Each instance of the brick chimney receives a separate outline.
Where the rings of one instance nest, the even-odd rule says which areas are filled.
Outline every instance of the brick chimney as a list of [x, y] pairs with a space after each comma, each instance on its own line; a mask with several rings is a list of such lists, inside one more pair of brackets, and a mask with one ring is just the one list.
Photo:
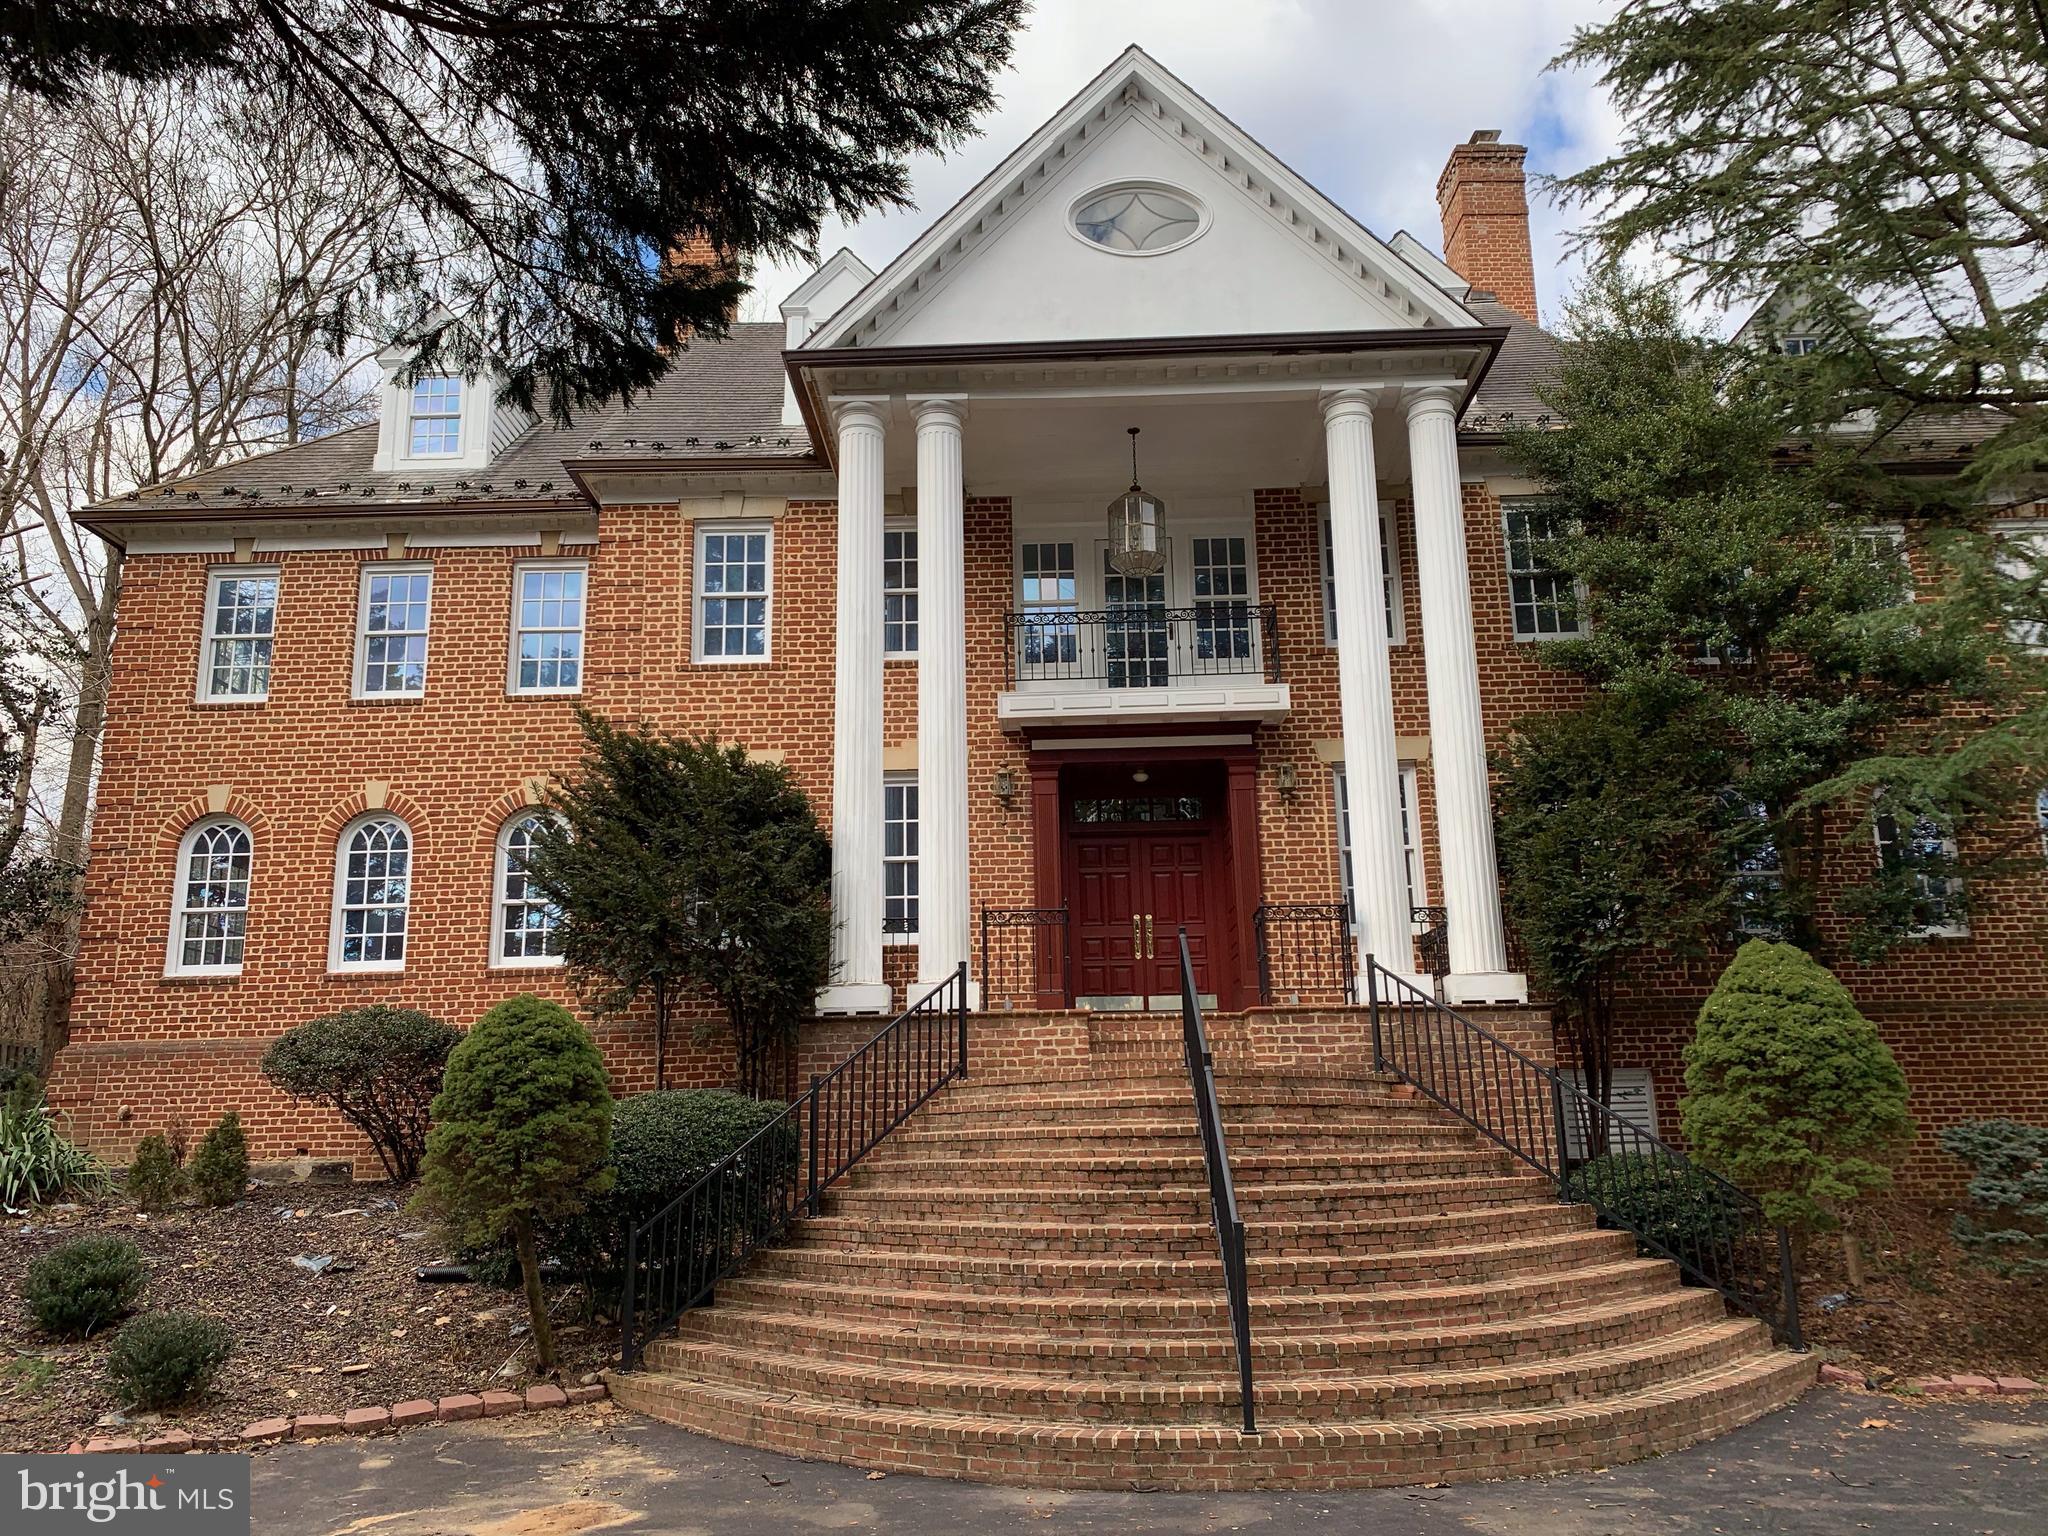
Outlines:
[[1503, 304], [1535, 323], [1538, 319], [1524, 170], [1525, 146], [1500, 143], [1500, 130], [1481, 130], [1453, 149], [1436, 188], [1442, 217], [1444, 258], [1450, 267], [1477, 289], [1492, 291]]

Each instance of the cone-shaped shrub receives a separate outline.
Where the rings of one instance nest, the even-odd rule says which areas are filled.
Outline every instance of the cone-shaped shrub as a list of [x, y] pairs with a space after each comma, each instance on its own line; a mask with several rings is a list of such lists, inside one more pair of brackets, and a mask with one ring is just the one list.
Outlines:
[[1702, 1163], [1759, 1197], [1771, 1219], [1807, 1231], [1833, 1231], [1858, 1195], [1891, 1186], [1890, 1159], [1912, 1130], [1903, 1075], [1891, 1053], [1835, 976], [1793, 945], [1754, 940], [1743, 945], [1705, 1003], [1684, 1056], [1687, 1092], [1680, 1104], [1682, 1131]]

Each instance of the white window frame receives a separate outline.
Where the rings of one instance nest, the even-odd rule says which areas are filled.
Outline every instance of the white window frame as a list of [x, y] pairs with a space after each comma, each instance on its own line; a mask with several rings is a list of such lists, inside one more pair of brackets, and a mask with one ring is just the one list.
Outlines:
[[[887, 553], [888, 541], [891, 536], [906, 537], [912, 542], [908, 562], [914, 572], [920, 569], [922, 550], [917, 546], [918, 530], [914, 518], [893, 518], [885, 521], [883, 572], [882, 578], [884, 658], [908, 658], [917, 656], [921, 616], [918, 612], [918, 584], [915, 576], [908, 586], [891, 586], [888, 580], [890, 561]], [[913, 641], [905, 647], [889, 644], [888, 602], [891, 597], [903, 598], [906, 617], [898, 623], [910, 632]]]
[[[358, 700], [379, 701], [420, 699], [425, 696], [432, 653], [432, 630], [435, 581], [433, 563], [428, 561], [366, 563], [360, 570], [356, 629], [353, 696]], [[376, 577], [423, 574], [428, 578], [425, 625], [421, 630], [379, 631], [383, 634], [420, 635], [423, 641], [420, 688], [411, 690], [385, 689], [372, 691], [368, 687], [368, 643], [371, 636], [367, 626], [371, 583]]]
[[[775, 604], [775, 530], [772, 522], [752, 521], [699, 521], [693, 535], [692, 591], [690, 612], [692, 661], [701, 665], [762, 665], [773, 660]], [[760, 596], [764, 603], [763, 650], [759, 655], [706, 654], [704, 650], [704, 604], [708, 596], [727, 597], [729, 593], [707, 594], [704, 589], [705, 549], [709, 536], [760, 535], [764, 537], [764, 587], [761, 593], [741, 593], [742, 597]]]
[[[344, 827], [336, 840], [330, 908], [329, 972], [337, 973], [393, 973], [402, 971], [414, 936], [411, 898], [416, 877], [418, 848], [415, 832], [403, 818], [385, 809], [358, 815]], [[344, 912], [349, 850], [359, 831], [376, 822], [391, 822], [405, 833], [406, 844], [406, 892], [403, 933], [399, 959], [359, 960], [350, 961], [343, 958]], [[391, 909], [386, 903], [379, 910]]]
[[1523, 630], [1516, 612], [1515, 582], [1519, 578], [1547, 577], [1560, 581], [1566, 580], [1564, 573], [1546, 565], [1517, 571], [1514, 562], [1515, 542], [1509, 519], [1517, 515], [1527, 516], [1539, 511], [1542, 501], [1541, 497], [1510, 497], [1502, 499], [1499, 525], [1501, 533], [1511, 632], [1517, 643], [1537, 643], [1581, 637], [1588, 632], [1583, 608], [1588, 595], [1582, 583], [1571, 582], [1574, 598], [1573, 628], [1548, 632]]
[[2037, 793], [2035, 806], [2036, 810], [2037, 826], [2044, 862], [2048, 862], [2048, 788], [2044, 788]]
[[[2008, 580], [2024, 580], [2038, 570], [2048, 568], [2048, 517], [2002, 519], [1992, 524], [1991, 532], [1997, 546], [1994, 562], [1997, 574]], [[2014, 644], [2034, 653], [2048, 651], [2048, 624], [2010, 617], [2005, 624], [2006, 635]], [[2006, 553], [2013, 548], [2022, 551], [2017, 559]]]
[[[1967, 938], [1971, 931], [1965, 915], [1946, 922], [1914, 925], [1909, 931], [1909, 937], [1921, 939]], [[1900, 827], [1897, 820], [1879, 806], [1873, 814], [1871, 826], [1874, 844], [1881, 873], [1889, 844], [1884, 835], [1884, 826], [1888, 821], [1894, 830], [1891, 842], [1898, 842], [1909, 831]], [[1934, 825], [1941, 832], [1945, 855], [1952, 860], [1959, 856], [1959, 846], [1951, 828], [1935, 822], [1930, 818], [1920, 818], [1909, 832], [1916, 835], [1921, 824]], [[1961, 876], [1940, 877], [1950, 894], [1960, 894], [1965, 884]], [[1915, 876], [1916, 881], [1923, 882], [1923, 891], [1932, 883], [1933, 877]], [[1927, 897], [1929, 901], [1941, 900], [1930, 891]]]
[[1802, 357], [1811, 355], [1821, 350], [1821, 341], [1819, 337], [1808, 334], [1794, 334], [1785, 336], [1780, 340], [1779, 349], [1782, 355], [1793, 357]]
[[[553, 908], [553, 903], [523, 896], [516, 901], [506, 894], [510, 875], [511, 840], [515, 832], [529, 823], [537, 823], [548, 819], [548, 813], [528, 807], [506, 818], [495, 840], [492, 893], [490, 907], [491, 920], [489, 968], [503, 970], [549, 969], [562, 967], [566, 961], [559, 951], [537, 955], [507, 956], [502, 949], [507, 930], [504, 919], [512, 906]], [[544, 931], [552, 939], [561, 919], [557, 909], [555, 922]]]
[[[510, 696], [530, 697], [569, 696], [582, 693], [587, 664], [587, 637], [589, 586], [588, 561], [549, 559], [516, 562], [513, 566], [507, 672], [507, 691]], [[563, 626], [541, 626], [530, 629], [522, 625], [522, 586], [527, 575], [574, 574], [582, 579], [578, 602], [578, 622], [573, 629]], [[522, 635], [530, 634], [576, 635], [576, 684], [569, 686], [523, 686], [520, 680]]]
[[1848, 537], [1859, 547], [1883, 542], [1889, 544], [1897, 558], [1902, 576], [1902, 586], [1897, 607], [1909, 607], [1917, 601], [1917, 593], [1905, 526], [1897, 523], [1882, 523], [1862, 526]]
[[[465, 420], [470, 394], [470, 381], [458, 374], [427, 374], [412, 381], [405, 388], [404, 398], [406, 405], [404, 435], [405, 457], [412, 460], [447, 460], [461, 457], [465, 438]], [[417, 446], [418, 424], [428, 421], [453, 423], [454, 447], [440, 449], [422, 449]], [[425, 386], [452, 385], [455, 392], [453, 412], [446, 409], [426, 411], [420, 409], [420, 392]]]
[[[1399, 763], [1404, 863], [1407, 870], [1411, 915], [1414, 909], [1429, 907], [1427, 874], [1419, 831], [1419, 772], [1417, 763], [1404, 761]], [[1332, 807], [1335, 827], [1340, 897], [1348, 906], [1351, 931], [1357, 932], [1358, 917], [1355, 896], [1348, 811], [1348, 779], [1344, 763], [1331, 764]], [[1420, 927], [1411, 917], [1411, 928], [1420, 932]]]
[[[903, 866], [911, 870], [914, 889], [911, 899], [917, 914], [917, 923], [908, 932], [885, 932], [884, 945], [904, 945], [918, 943], [922, 911], [921, 848], [922, 797], [917, 774], [913, 771], [892, 771], [884, 774], [883, 829], [883, 913], [888, 916], [887, 870], [892, 866]], [[917, 852], [907, 855], [892, 856], [888, 852], [887, 830], [890, 822], [889, 809], [890, 790], [907, 789], [918, 796], [918, 815], [905, 821], [916, 836]]]
[[[1405, 586], [1398, 529], [1391, 502], [1379, 502], [1384, 599], [1386, 607], [1388, 645], [1397, 646], [1407, 643], [1405, 624]], [[1327, 648], [1338, 645], [1337, 612], [1333, 563], [1333, 534], [1328, 503], [1319, 503], [1318, 559], [1322, 605], [1323, 641]]]
[[[210, 816], [195, 822], [180, 839], [176, 858], [165, 966], [166, 977], [236, 977], [242, 973], [248, 945], [248, 920], [253, 890], [254, 838], [246, 822], [230, 816]], [[249, 871], [244, 880], [243, 900], [238, 910], [232, 903], [219, 907], [190, 905], [188, 899], [190, 884], [189, 864], [202, 837], [225, 828], [240, 831], [248, 850]], [[228, 964], [186, 963], [182, 957], [186, 919], [195, 914], [239, 910], [242, 917], [243, 958]]]
[[[199, 655], [196, 699], [201, 704], [250, 704], [268, 702], [270, 669], [274, 665], [278, 607], [281, 595], [281, 572], [276, 566], [237, 566], [210, 570], [207, 578]], [[221, 635], [215, 629], [220, 589], [227, 581], [266, 580], [273, 584], [271, 604], [271, 630], [264, 636]], [[264, 665], [264, 687], [260, 692], [240, 693], [214, 690], [212, 684], [214, 647], [219, 643], [243, 638], [270, 641], [271, 653]]]

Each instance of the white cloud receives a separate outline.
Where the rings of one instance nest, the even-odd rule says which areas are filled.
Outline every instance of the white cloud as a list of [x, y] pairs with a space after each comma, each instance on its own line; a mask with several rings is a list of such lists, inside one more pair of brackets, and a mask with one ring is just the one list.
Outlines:
[[[1434, 246], [1441, 241], [1434, 185], [1450, 148], [1478, 128], [1500, 128], [1508, 139], [1530, 145], [1531, 171], [1566, 172], [1610, 150], [1621, 128], [1602, 92], [1584, 76], [1543, 73], [1576, 26], [1612, 10], [1611, 0], [1039, 0], [999, 87], [1001, 105], [981, 122], [982, 134], [947, 158], [919, 157], [911, 167], [917, 209], [826, 226], [822, 254], [846, 244], [878, 270], [1129, 44], [1139, 43], [1248, 132], [1383, 238], [1404, 226]], [[1546, 317], [1555, 314], [1577, 263], [1562, 267], [1568, 215], [1532, 198], [1538, 289]], [[744, 314], [766, 320], [810, 269], [797, 262], [760, 272]]]

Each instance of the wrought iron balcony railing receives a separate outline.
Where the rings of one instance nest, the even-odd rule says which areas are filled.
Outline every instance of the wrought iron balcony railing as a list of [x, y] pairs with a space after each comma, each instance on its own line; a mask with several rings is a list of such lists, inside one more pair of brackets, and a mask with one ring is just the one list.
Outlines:
[[1143, 605], [1095, 611], [1046, 607], [1005, 615], [1006, 676], [1009, 687], [1050, 682], [1120, 689], [1166, 688], [1177, 684], [1225, 679], [1275, 683], [1281, 680], [1281, 646], [1274, 604], [1218, 600], [1183, 608]]

